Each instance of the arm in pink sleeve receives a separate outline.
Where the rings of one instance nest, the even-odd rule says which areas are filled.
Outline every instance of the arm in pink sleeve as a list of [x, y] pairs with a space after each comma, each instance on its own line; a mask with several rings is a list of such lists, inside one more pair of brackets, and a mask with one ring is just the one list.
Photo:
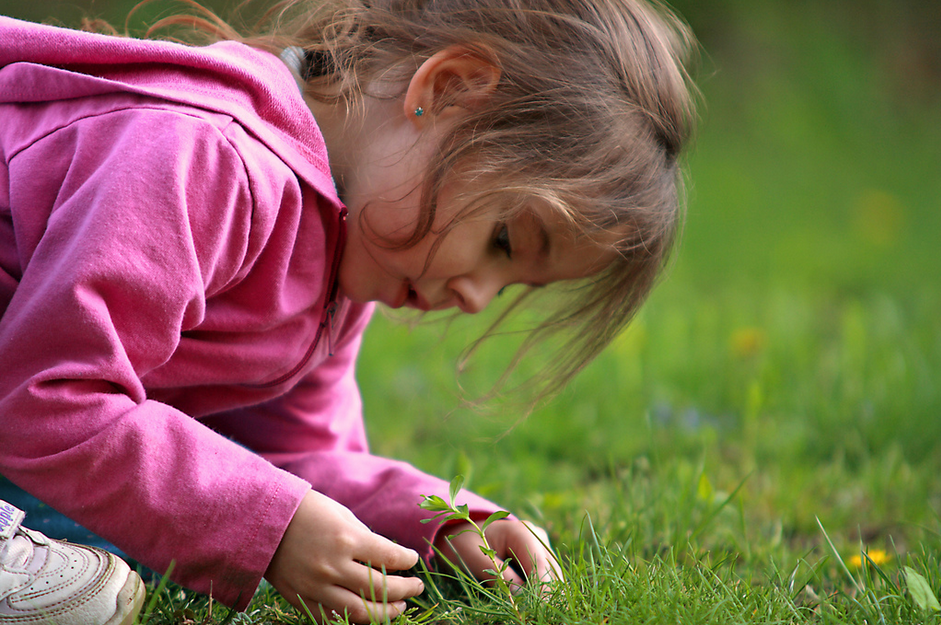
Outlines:
[[[341, 329], [335, 354], [322, 363], [287, 395], [262, 405], [211, 418], [212, 426], [248, 446], [272, 462], [309, 482], [314, 489], [345, 505], [372, 530], [419, 552], [427, 560], [432, 554], [431, 544], [442, 524], [420, 522], [433, 515], [419, 508], [423, 494], [447, 497], [449, 484], [406, 463], [369, 454], [362, 418], [362, 407], [354, 369], [363, 333], [372, 310], [371, 306], [353, 307]], [[498, 509], [496, 504], [464, 490], [458, 502], [468, 504], [476, 518], [485, 518]]]
[[203, 120], [164, 110], [139, 109], [89, 117], [52, 132], [13, 155], [8, 154], [10, 200], [21, 274], [0, 324], [0, 473], [159, 572], [177, 560], [175, 579], [226, 604], [245, 608], [308, 485], [172, 407], [149, 399], [140, 378], [172, 357], [184, 329], [197, 325], [204, 314], [206, 290], [223, 288], [242, 268], [257, 215], [243, 163], [219, 128]]

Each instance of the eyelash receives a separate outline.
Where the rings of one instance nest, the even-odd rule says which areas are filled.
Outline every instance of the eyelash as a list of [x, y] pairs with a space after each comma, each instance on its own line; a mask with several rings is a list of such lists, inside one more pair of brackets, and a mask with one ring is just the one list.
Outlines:
[[499, 224], [497, 227], [493, 243], [494, 247], [504, 252], [508, 258], [512, 258], [512, 250], [507, 224]]

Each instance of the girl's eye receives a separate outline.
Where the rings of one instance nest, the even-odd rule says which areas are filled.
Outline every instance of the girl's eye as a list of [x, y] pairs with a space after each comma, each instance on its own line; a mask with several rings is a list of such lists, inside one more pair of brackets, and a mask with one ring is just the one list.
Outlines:
[[497, 227], [494, 239], [494, 247], [505, 253], [508, 258], [512, 258], [512, 250], [507, 224], [499, 224]]

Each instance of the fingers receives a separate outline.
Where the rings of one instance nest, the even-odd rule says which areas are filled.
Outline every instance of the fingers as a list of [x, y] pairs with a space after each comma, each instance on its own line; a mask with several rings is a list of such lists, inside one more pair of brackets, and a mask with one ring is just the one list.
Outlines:
[[[393, 619], [405, 611], [406, 607], [405, 599], [421, 593], [424, 589], [421, 580], [417, 578], [383, 574], [383, 572], [354, 562], [352, 571], [343, 571], [341, 583], [324, 584], [309, 588], [305, 592], [295, 593], [291, 602], [302, 609], [298, 602], [303, 602], [314, 617], [322, 622], [323, 618], [322, 610], [328, 619], [332, 613], [349, 614], [350, 620], [357, 623]], [[285, 596], [291, 601], [292, 597]]]
[[314, 617], [322, 621], [333, 612], [347, 612], [355, 623], [395, 618], [405, 610], [404, 600], [423, 592], [422, 580], [385, 573], [411, 568], [420, 558], [417, 553], [372, 532], [354, 516], [349, 509], [315, 491], [308, 491], [286, 530], [266, 572], [266, 577], [286, 599], [300, 609], [306, 606]]
[[494, 580], [494, 575], [485, 571], [494, 571], [494, 562], [497, 567], [495, 571], [503, 570], [501, 577], [512, 587], [521, 587], [525, 585], [526, 580], [513, 568], [509, 566], [504, 566], [506, 560], [498, 556], [493, 561], [482, 553], [478, 548], [470, 550], [470, 554], [466, 555], [463, 554], [464, 563], [473, 574], [480, 579], [487, 579]]
[[[373, 568], [367, 564], [351, 560], [341, 569], [337, 571], [337, 576], [333, 583], [321, 586], [309, 594], [308, 606], [314, 616], [318, 616], [318, 611], [321, 606], [338, 613], [346, 612], [352, 622], [362, 623], [392, 619], [404, 612], [406, 608], [405, 599], [421, 594], [425, 588], [420, 578], [386, 574], [388, 567]], [[417, 560], [417, 552], [394, 545], [396, 551], [406, 551], [404, 559], [400, 556], [398, 561], [414, 565]], [[409, 568], [404, 565], [395, 565], [399, 568]], [[414, 554], [414, 559], [407, 555]]]
[[360, 564], [354, 564], [354, 568], [344, 575], [344, 582], [340, 587], [355, 594], [359, 597], [374, 601], [400, 601], [421, 594], [424, 589], [422, 581], [416, 577], [407, 577], [395, 575], [387, 575], [381, 570]]
[[[405, 601], [392, 604], [385, 604], [360, 601], [356, 604], [348, 607], [333, 609], [321, 604], [305, 602], [307, 610], [317, 623], [344, 622], [363, 623], [389, 622], [404, 613], [407, 608]], [[300, 608], [303, 613], [304, 608]]]
[[320, 622], [333, 619], [338, 615], [347, 614], [350, 621], [357, 623], [382, 622], [396, 618], [408, 608], [405, 600], [391, 601], [383, 601], [381, 594], [373, 599], [368, 595], [358, 595], [344, 588], [334, 586], [326, 590], [319, 599], [302, 599], [311, 614]]
[[[496, 568], [500, 569], [507, 558], [512, 558], [518, 565], [519, 570], [530, 579], [546, 583], [564, 579], [561, 566], [550, 549], [547, 533], [540, 528], [518, 521], [496, 521], [486, 529], [487, 540], [496, 553]], [[494, 569], [494, 562], [480, 550], [482, 541], [475, 531], [466, 531], [470, 524], [462, 524], [449, 527], [436, 540], [436, 546], [443, 556], [455, 564], [463, 564], [469, 572], [479, 579], [493, 578], [492, 574], [485, 572]], [[521, 586], [526, 582], [513, 568], [507, 567], [503, 572], [504, 579], [513, 586]]]
[[368, 533], [350, 565], [344, 573], [342, 586], [369, 599], [378, 600], [399, 601], [422, 593], [424, 589], [423, 583], [416, 577], [407, 577], [392, 575], [385, 575], [386, 572], [406, 570], [417, 564], [419, 556], [416, 551], [401, 546], [378, 534]]
[[[494, 575], [485, 571], [494, 571], [495, 563], [479, 549], [482, 544], [479, 536], [473, 531], [465, 531], [464, 525], [457, 525], [452, 527], [436, 541], [436, 546], [445, 558], [455, 565], [462, 565], [475, 577], [479, 579], [493, 579]], [[502, 576], [511, 585], [522, 586], [526, 581], [510, 567], [506, 567]], [[505, 560], [500, 555], [508, 555], [505, 549], [497, 548], [498, 554], [496, 561], [497, 570], [503, 567]]]
[[360, 548], [356, 555], [356, 559], [376, 569], [384, 568], [388, 571], [394, 571], [407, 570], [417, 564], [419, 557], [417, 552], [397, 544], [381, 535], [369, 532], [361, 543]]
[[547, 583], [564, 580], [561, 566], [551, 550], [547, 533], [542, 528], [523, 522], [526, 532], [517, 532], [510, 534], [507, 538], [507, 549], [528, 577]]
[[510, 550], [512, 556], [526, 574], [528, 578], [533, 579], [546, 584], [558, 581], [564, 581], [564, 577], [561, 570], [561, 567], [555, 558], [543, 550], [535, 552], [529, 548], [525, 551], [519, 548]]

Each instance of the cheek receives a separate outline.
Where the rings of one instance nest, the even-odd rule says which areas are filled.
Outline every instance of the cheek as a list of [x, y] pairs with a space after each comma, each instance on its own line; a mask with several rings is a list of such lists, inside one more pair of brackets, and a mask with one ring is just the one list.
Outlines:
[[377, 273], [381, 267], [388, 263], [386, 258], [388, 251], [381, 244], [377, 244], [375, 237], [363, 232], [353, 232], [347, 241], [347, 248], [344, 254], [344, 262], [348, 267], [350, 271], [362, 272], [364, 278]]
[[392, 278], [400, 279], [413, 275], [414, 270], [410, 267], [415, 248], [403, 249], [390, 249], [390, 242], [379, 238], [375, 235], [352, 228], [348, 234], [347, 243], [341, 262], [340, 272], [341, 286], [371, 283]]
[[423, 266], [431, 254], [430, 262], [425, 275], [429, 278], [447, 278], [452, 277], [470, 272], [479, 265], [481, 256], [480, 250], [485, 244], [485, 237], [480, 236], [471, 229], [458, 227], [452, 232], [434, 248], [430, 243], [425, 243], [432, 237], [428, 237], [415, 249], [422, 248], [418, 255]]
[[364, 302], [374, 298], [376, 285], [382, 280], [381, 264], [376, 257], [377, 250], [371, 249], [356, 227], [349, 227], [346, 243], [341, 260], [338, 273], [339, 287], [344, 295], [357, 302]]
[[410, 193], [403, 190], [403, 196], [395, 195], [389, 198], [373, 200], [356, 211], [357, 226], [366, 238], [371, 240], [375, 245], [388, 247], [395, 244], [404, 242], [411, 238], [419, 222], [420, 213], [419, 206], [420, 193], [416, 191]]

